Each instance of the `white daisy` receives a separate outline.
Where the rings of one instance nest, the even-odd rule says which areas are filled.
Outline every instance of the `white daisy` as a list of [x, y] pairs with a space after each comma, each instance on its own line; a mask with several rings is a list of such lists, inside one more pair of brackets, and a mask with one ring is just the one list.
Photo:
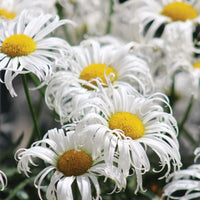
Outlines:
[[35, 165], [33, 158], [38, 158], [45, 161], [48, 166], [39, 173], [35, 179], [34, 183], [37, 188], [40, 199], [42, 199], [41, 190], [45, 188], [43, 184], [42, 184], [45, 178], [48, 174], [51, 176], [49, 185], [46, 188], [46, 198], [49, 200], [73, 200], [74, 191], [72, 191], [72, 185], [76, 180], [82, 199], [83, 200], [93, 200], [92, 196], [94, 196], [91, 191], [91, 185], [93, 185], [95, 190], [96, 200], [100, 199], [100, 187], [96, 176], [105, 176], [105, 178], [112, 178], [118, 188], [120, 189], [126, 185], [126, 180], [115, 166], [109, 166], [105, 165], [105, 157], [110, 155], [103, 155], [103, 150], [100, 154], [96, 151], [96, 147], [98, 148], [99, 144], [94, 141], [90, 140], [86, 137], [75, 132], [67, 130], [66, 132], [62, 129], [53, 129], [48, 131], [42, 140], [36, 142], [28, 149], [19, 149], [16, 154], [18, 159], [18, 168], [19, 172], [23, 171], [28, 177], [28, 172], [30, 172], [29, 163]]
[[[102, 88], [102, 94], [98, 97], [92, 98], [82, 102], [74, 112], [81, 112], [79, 110], [92, 108], [91, 112], [86, 113], [82, 120], [77, 125], [76, 130], [81, 133], [89, 136], [88, 132], [92, 133], [91, 137], [96, 139], [102, 145], [109, 141], [111, 146], [116, 148], [119, 155], [118, 159], [118, 167], [122, 169], [125, 176], [129, 176], [129, 169], [132, 168], [136, 175], [137, 181], [137, 185], [136, 192], [139, 188], [142, 189], [142, 175], [150, 170], [150, 159], [147, 155], [147, 149], [149, 148], [158, 155], [160, 168], [159, 172], [167, 168], [165, 176], [167, 176], [172, 168], [177, 169], [181, 166], [179, 151], [179, 147], [177, 139], [177, 123], [171, 113], [164, 112], [162, 106], [159, 104], [163, 103], [170, 109], [167, 98], [165, 95], [157, 93], [148, 97], [129, 95], [127, 93], [123, 88], [114, 89], [108, 93]], [[113, 155], [112, 149], [108, 149], [109, 154]], [[112, 162], [112, 155], [107, 162]]]
[[[181, 170], [176, 172], [172, 174], [168, 177], [167, 181], [170, 181], [164, 188], [163, 196], [166, 196], [168, 200], [169, 199], [187, 200], [194, 199], [199, 199], [200, 197], [200, 164], [194, 164], [185, 169]], [[195, 159], [196, 161], [199, 156], [200, 148], [197, 148], [195, 151], [196, 157]]]
[[79, 44], [82, 39], [91, 36], [98, 36], [103, 35], [106, 33], [109, 21], [110, 15], [109, 17], [110, 13], [111, 2], [106, 0], [94, 0], [96, 1], [90, 0], [58, 0], [58, 1], [63, 7], [63, 17], [66, 18], [70, 19], [76, 22], [78, 25], [75, 29], [71, 30], [67, 30], [69, 34], [73, 44]]
[[1, 190], [2, 192], [5, 188], [7, 184], [7, 178], [4, 172], [0, 170], [0, 183], [2, 186], [1, 185]]
[[144, 1], [146, 0], [138, 1], [131, 0], [126, 3], [130, 6], [132, 4], [135, 8], [134, 7], [135, 10], [130, 18], [132, 17], [132, 20], [135, 21], [139, 20], [138, 22], [143, 31], [146, 35], [145, 37], [147, 38], [151, 38], [155, 36], [159, 31], [161, 35], [161, 31], [168, 29], [168, 24], [173, 24], [175, 27], [177, 23], [181, 22], [182, 26], [184, 26], [187, 21], [188, 21], [194, 25], [200, 22], [200, 2], [196, 0], [189, 1], [187, 0], [159, 0], [161, 1], [154, 0]]
[[[163, 34], [164, 46], [164, 50], [165, 56], [163, 60], [163, 64], [157, 70], [157, 77], [153, 77], [156, 83], [155, 85], [163, 91], [169, 90], [171, 86], [173, 77], [175, 76], [175, 88], [176, 92], [180, 95], [185, 96], [185, 95], [189, 96], [193, 95], [197, 97], [199, 93], [199, 89], [200, 67], [200, 59], [199, 55], [200, 51], [198, 47], [194, 46], [197, 45], [197, 42], [193, 42], [192, 31], [190, 30], [191, 24], [186, 24], [188, 25], [184, 27], [177, 25], [176, 29], [173, 27], [169, 29]], [[168, 36], [171, 35], [171, 37]]]
[[130, 1], [126, 1], [128, 2], [122, 4], [118, 2], [115, 1], [113, 9], [113, 12], [111, 16], [111, 34], [115, 35], [127, 41], [135, 41], [139, 42], [139, 41], [143, 40], [142, 33], [140, 29], [140, 26], [137, 20], [131, 20], [133, 14], [136, 10], [134, 9], [138, 7], [134, 5], [132, 7], [132, 5]]
[[35, 16], [37, 16], [37, 9], [40, 8], [47, 12], [56, 13], [55, 6], [55, 0], [42, 0], [44, 1], [38, 0], [31, 1], [27, 0], [1, 0], [0, 3], [0, 19], [3, 20], [10, 20], [14, 19], [19, 16], [22, 11], [29, 8], [29, 15], [31, 11], [31, 14], [34, 15], [34, 10], [35, 12]]
[[17, 96], [13, 88], [12, 83], [13, 79], [20, 73], [27, 73], [31, 72], [35, 74], [39, 79], [39, 80], [43, 80], [48, 77], [52, 70], [52, 65], [55, 60], [60, 56], [62, 51], [66, 53], [68, 52], [70, 47], [67, 42], [62, 39], [54, 37], [45, 37], [60, 26], [67, 23], [72, 24], [71, 20], [59, 20], [58, 16], [56, 16], [49, 14], [42, 14], [34, 18], [27, 23], [25, 21], [28, 14], [28, 10], [24, 10], [21, 14], [17, 20], [10, 23], [2, 23], [2, 27], [0, 31], [0, 71], [5, 70], [4, 80], [7, 88], [12, 96]]
[[97, 83], [94, 79], [98, 79], [101, 84], [105, 86], [112, 85], [115, 87], [119, 87], [122, 85], [126, 86], [127, 90], [133, 91], [138, 91], [145, 95], [153, 91], [153, 85], [150, 72], [146, 62], [131, 53], [132, 43], [123, 46], [115, 45], [109, 45], [101, 46], [97, 41], [91, 40], [85, 40], [80, 45], [73, 48], [74, 59], [69, 59], [64, 64], [61, 60], [61, 65], [58, 66], [66, 65], [64, 70], [55, 73], [48, 84], [46, 91], [46, 103], [51, 109], [55, 109], [61, 118], [65, 119], [72, 110], [71, 99], [75, 97], [84, 98], [88, 98], [84, 95], [88, 94], [88, 96], [95, 91], [99, 89], [96, 87]]

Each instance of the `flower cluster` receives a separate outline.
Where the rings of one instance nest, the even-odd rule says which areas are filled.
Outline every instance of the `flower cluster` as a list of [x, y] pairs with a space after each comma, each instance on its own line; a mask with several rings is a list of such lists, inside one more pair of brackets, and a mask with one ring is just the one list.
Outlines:
[[[34, 179], [34, 185], [40, 199], [57, 200], [84, 200], [101, 199], [105, 192], [105, 188], [110, 184], [112, 194], [125, 193], [130, 189], [134, 196], [125, 196], [129, 199], [136, 198], [143, 195], [153, 199], [191, 199], [200, 197], [199, 178], [199, 165], [195, 164], [187, 169], [179, 170], [186, 165], [183, 156], [193, 149], [187, 147], [188, 141], [192, 143], [193, 147], [198, 147], [198, 140], [190, 132], [191, 126], [198, 133], [198, 119], [200, 74], [199, 49], [199, 22], [200, 4], [196, 1], [153, 0], [145, 1], [128, 0], [123, 3], [116, 0], [107, 1], [63, 0], [36, 0], [31, 3], [27, 0], [1, 0], [0, 5], [0, 71], [1, 75], [0, 80], [12, 97], [17, 97], [19, 91], [14, 89], [14, 80], [21, 75], [25, 93], [33, 121], [34, 127], [28, 142], [18, 149], [20, 138], [11, 149], [16, 149], [15, 156], [18, 172], [27, 175], [23, 180], [24, 186]], [[38, 122], [38, 114], [35, 110], [28, 87], [29, 81], [33, 82], [38, 93], [57, 125], [43, 132]], [[25, 190], [20, 185], [14, 192], [9, 194], [9, 180], [12, 176], [3, 163], [0, 173], [0, 182], [3, 195], [8, 193], [8, 200], [15, 196], [19, 199]], [[151, 185], [160, 180], [167, 181], [160, 187], [162, 191], [156, 194]], [[193, 102], [197, 108], [191, 118], [189, 117]], [[156, 182], [146, 181], [148, 176]], [[199, 158], [199, 147], [195, 152]], [[30, 172], [34, 174], [33, 178], [29, 177]], [[38, 108], [42, 111], [42, 106], [38, 104]]]

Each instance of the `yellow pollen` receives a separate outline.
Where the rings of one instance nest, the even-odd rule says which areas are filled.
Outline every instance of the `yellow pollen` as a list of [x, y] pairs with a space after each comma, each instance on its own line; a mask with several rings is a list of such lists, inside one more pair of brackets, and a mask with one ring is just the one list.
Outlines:
[[165, 6], [162, 11], [161, 14], [169, 17], [174, 21], [186, 21], [188, 19], [193, 19], [197, 17], [198, 16], [198, 12], [190, 5], [184, 2], [172, 2]]
[[113, 114], [110, 119], [109, 122], [109, 128], [113, 130], [114, 129], [121, 129], [124, 133], [127, 136], [133, 138], [131, 139], [136, 139], [140, 138], [144, 135], [144, 131], [145, 129], [143, 124], [140, 118], [139, 118], [135, 115], [131, 113], [125, 112], [118, 112], [114, 114]]
[[193, 64], [193, 68], [199, 68], [200, 70], [200, 62], [197, 62]]
[[12, 58], [15, 57], [22, 56], [26, 56], [35, 51], [36, 47], [36, 45], [32, 38], [28, 37], [27, 35], [21, 34], [14, 34], [7, 38], [6, 38], [2, 44], [1, 48], [1, 52], [2, 52]]
[[[90, 81], [91, 79], [95, 79], [99, 77], [103, 82], [104, 83], [106, 84], [107, 82], [106, 83], [105, 73], [107, 77], [110, 73], [113, 73], [115, 75], [113, 79], [112, 78], [112, 83], [116, 80], [117, 76], [117, 74], [115, 70], [111, 67], [106, 65], [107, 64], [96, 63], [94, 63], [84, 68], [80, 75], [80, 79], [87, 80], [85, 81]], [[96, 85], [96, 82], [94, 81], [90, 82], [95, 85]], [[85, 88], [86, 86], [86, 88], [90, 89], [89, 87], [84, 85]]]
[[0, 9], [0, 18], [3, 19], [14, 19], [16, 15], [14, 12], [9, 12], [3, 9]]
[[66, 152], [62, 155], [60, 157], [57, 163], [57, 167], [60, 172], [61, 172], [66, 176], [78, 176], [83, 174], [87, 172], [87, 171], [92, 165], [92, 157], [83, 151], [77, 151], [73, 149]]

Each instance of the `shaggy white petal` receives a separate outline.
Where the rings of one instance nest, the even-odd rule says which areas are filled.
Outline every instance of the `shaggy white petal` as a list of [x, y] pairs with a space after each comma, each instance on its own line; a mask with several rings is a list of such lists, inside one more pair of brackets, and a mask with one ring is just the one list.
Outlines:
[[[200, 165], [198, 164], [194, 164], [185, 169], [181, 170], [171, 174], [170, 175], [167, 179], [167, 181], [170, 181], [164, 188], [163, 196], [167, 197], [167, 199], [171, 198], [172, 199], [186, 200], [195, 199], [200, 197]], [[177, 192], [179, 192], [179, 196], [177, 193]], [[183, 193], [180, 194], [180, 191], [181, 192]]]
[[[69, 55], [70, 47], [67, 42], [59, 38], [47, 37], [48, 34], [60, 26], [64, 24], [75, 24], [69, 20], [59, 20], [58, 16], [54, 15], [41, 13], [39, 16], [35, 16], [34, 18], [27, 21], [27, 16], [30, 14], [28, 10], [24, 10], [19, 16], [16, 20], [12, 21], [8, 24], [3, 22], [0, 34], [0, 45], [1, 49], [4, 41], [9, 37], [16, 34], [20, 34], [28, 36], [33, 41], [36, 46], [34, 50], [26, 55], [20, 56], [14, 56], [12, 57], [8, 54], [1, 51], [2, 58], [0, 61], [0, 71], [5, 69], [4, 81], [7, 88], [12, 96], [18, 96], [14, 90], [12, 83], [13, 80], [17, 75], [31, 72], [37, 76], [40, 81], [45, 80], [49, 77], [52, 72], [52, 65], [60, 56], [64, 55]], [[34, 27], [33, 24], [38, 24]]]
[[[83, 200], [93, 200], [93, 194], [91, 188], [91, 184], [93, 184], [96, 191], [96, 200], [101, 199], [100, 194], [100, 187], [96, 176], [105, 176], [105, 179], [110, 178], [116, 183], [116, 187], [120, 189], [126, 185], [126, 180], [125, 176], [121, 173], [119, 169], [114, 166], [116, 162], [116, 155], [113, 153], [114, 149], [108, 150], [102, 148], [101, 145], [92, 138], [88, 138], [88, 136], [75, 131], [73, 125], [69, 125], [66, 130], [60, 129], [59, 130], [55, 129], [50, 130], [44, 135], [43, 139], [32, 144], [32, 146], [28, 149], [19, 149], [15, 156], [18, 161], [17, 167], [19, 172], [23, 171], [27, 175], [31, 172], [30, 169], [29, 164], [36, 166], [34, 159], [38, 158], [44, 161], [47, 165], [36, 177], [34, 183], [35, 186], [38, 190], [38, 194], [41, 200], [43, 197], [42, 191], [45, 189], [47, 199], [52, 200], [73, 200], [73, 196], [72, 185], [75, 180]], [[90, 157], [92, 161], [91, 165], [83, 174], [77, 175], [65, 175], [65, 173], [59, 170], [58, 161], [65, 152], [73, 150], [86, 152]], [[112, 159], [114, 163], [106, 166], [106, 160], [108, 160], [108, 157]], [[50, 179], [50, 183], [46, 185], [46, 179], [47, 175]], [[108, 153], [111, 155], [106, 155]]]
[[[130, 52], [134, 45], [133, 43], [129, 43], [125, 45], [115, 48], [115, 44], [102, 45], [95, 40], [84, 40], [79, 46], [74, 46], [72, 50], [74, 56], [66, 61], [62, 59], [56, 64], [55, 68], [62, 69], [61, 71], [55, 72], [49, 81], [46, 92], [45, 99], [47, 104], [50, 109], [54, 109], [60, 117], [62, 124], [70, 120], [70, 114], [78, 105], [84, 99], [88, 99], [91, 95], [95, 95], [99, 91], [99, 87], [96, 87], [99, 85], [115, 87], [117, 88], [123, 86], [131, 93], [139, 92], [145, 95], [151, 93], [154, 87], [150, 71], [146, 62], [131, 53]], [[112, 68], [116, 71], [116, 79], [112, 84], [112, 80], [115, 75], [112, 73], [105, 77], [106, 80], [105, 83], [98, 77], [87, 81], [80, 78], [81, 73], [85, 68], [92, 64], [105, 64]], [[92, 90], [89, 90], [84, 86], [89, 86]], [[93, 84], [92, 81], [96, 81], [96, 85]]]
[[[91, 98], [86, 101], [83, 100], [79, 107], [73, 112], [79, 112], [83, 109], [88, 109], [88, 113], [80, 120], [76, 128], [79, 132], [93, 138], [94, 141], [98, 141], [110, 156], [106, 162], [109, 164], [116, 162], [118, 167], [121, 169], [126, 177], [129, 175], [131, 167], [136, 175], [137, 181], [136, 192], [140, 189], [142, 189], [142, 175], [151, 170], [151, 164], [147, 153], [147, 149], [151, 149], [158, 157], [160, 161], [160, 168], [153, 169], [154, 172], [159, 172], [165, 169], [167, 169], [163, 177], [167, 177], [171, 170], [177, 171], [182, 165], [180, 160], [179, 145], [177, 139], [178, 130], [177, 127], [177, 123], [171, 113], [166, 113], [161, 105], [164, 103], [166, 106], [170, 106], [166, 96], [159, 93], [148, 97], [144, 97], [140, 95], [136, 95], [128, 94], [127, 91], [122, 88], [114, 89], [108, 91], [105, 89], [100, 90], [98, 97]], [[113, 114], [118, 113], [119, 112], [127, 112], [137, 116], [143, 124], [144, 128], [144, 135], [139, 137], [138, 139], [134, 139], [124, 134], [123, 130], [119, 129], [110, 129], [109, 125], [109, 121]], [[117, 155], [117, 159], [113, 161], [114, 155], [115, 153]], [[97, 151], [101, 150], [97, 148]]]
[[4, 190], [7, 184], [7, 178], [6, 174], [2, 171], [0, 169], [0, 177], [1, 191], [3, 191]]
[[[123, 18], [129, 21], [128, 24], [134, 23], [140, 27], [139, 32], [141, 37], [145, 37], [146, 40], [149, 40], [153, 38], [161, 27], [164, 26], [163, 32], [173, 29], [180, 25], [180, 23], [183, 28], [186, 28], [188, 23], [192, 24], [191, 25], [195, 25], [195, 24], [200, 22], [200, 17], [199, 2], [195, 1], [180, 0], [178, 2], [182, 2], [187, 4], [194, 8], [197, 12], [198, 16], [192, 19], [188, 19], [184, 21], [178, 20], [179, 21], [174, 21], [169, 17], [162, 14], [164, 7], [170, 3], [176, 2], [178, 1], [174, 0], [168, 1], [169, 0], [164, 0], [160, 1], [152, 0], [149, 1], [141, 0], [141, 4], [137, 2], [139, 1], [131, 0], [124, 5], [120, 7], [122, 11], [120, 12], [126, 13], [127, 11], [128, 15], [127, 13], [124, 18], [123, 14], [121, 17], [121, 21]], [[193, 26], [190, 26], [190, 29], [187, 29], [187, 31], [191, 31], [193, 28]]]

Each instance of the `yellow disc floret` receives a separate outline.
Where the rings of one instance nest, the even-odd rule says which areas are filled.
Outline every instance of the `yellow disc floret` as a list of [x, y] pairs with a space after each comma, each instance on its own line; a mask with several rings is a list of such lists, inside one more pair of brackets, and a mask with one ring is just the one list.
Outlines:
[[26, 56], [35, 51], [36, 47], [36, 45], [33, 39], [26, 35], [22, 34], [14, 34], [7, 38], [6, 38], [2, 44], [1, 48], [1, 52], [8, 55], [8, 56], [12, 58], [15, 57], [22, 56]]
[[14, 12], [9, 12], [3, 9], [0, 9], [0, 18], [3, 19], [14, 19], [16, 15], [15, 14]]
[[144, 126], [140, 118], [135, 115], [131, 113], [125, 112], [118, 112], [114, 114], [113, 114], [109, 120], [109, 128], [113, 130], [114, 129], [121, 129], [124, 133], [127, 136], [133, 138], [131, 139], [136, 139], [141, 138], [144, 134]]
[[193, 64], [193, 68], [200, 68], [200, 62], [197, 62]]
[[[113, 79], [112, 80], [113, 83], [116, 79], [117, 78], [117, 74], [115, 70], [111, 67], [106, 65], [107, 64], [98, 63], [94, 63], [84, 68], [80, 75], [80, 79], [82, 79], [88, 81], [93, 80], [91, 79], [101, 78], [101, 79], [106, 85], [107, 81], [106, 83], [105, 73], [107, 77], [110, 73], [111, 73], [115, 75]], [[95, 85], [96, 85], [96, 82], [94, 81], [90, 82]]]
[[185, 21], [189, 19], [193, 19], [197, 17], [198, 15], [197, 11], [190, 5], [184, 2], [172, 2], [165, 6], [162, 11], [161, 14], [169, 17], [174, 21]]
[[92, 165], [92, 157], [83, 151], [77, 151], [73, 149], [73, 150], [66, 151], [64, 154], [62, 154], [58, 160], [57, 165], [57, 169], [61, 172], [66, 176], [78, 176], [83, 174], [87, 172], [87, 171]]

